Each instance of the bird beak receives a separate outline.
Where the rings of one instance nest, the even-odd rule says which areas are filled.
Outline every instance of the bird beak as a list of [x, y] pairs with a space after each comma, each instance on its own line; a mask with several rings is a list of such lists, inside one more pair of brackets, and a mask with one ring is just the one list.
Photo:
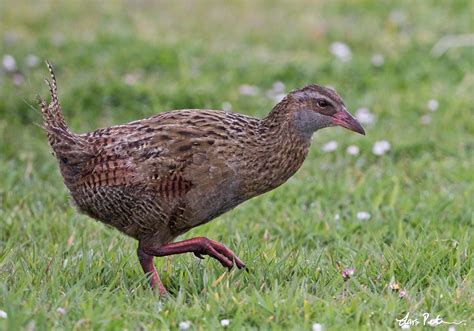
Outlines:
[[365, 133], [364, 129], [358, 121], [344, 108], [336, 113], [332, 116], [332, 118], [333, 124], [337, 125], [358, 133], [364, 135], [365, 135]]

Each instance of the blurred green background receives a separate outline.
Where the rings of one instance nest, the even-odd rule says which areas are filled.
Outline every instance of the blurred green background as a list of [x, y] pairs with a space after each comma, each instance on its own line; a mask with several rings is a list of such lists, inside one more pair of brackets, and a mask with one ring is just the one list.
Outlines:
[[[473, 328], [473, 226], [474, 72], [473, 1], [18, 1], [4, 0], [0, 2], [0, 258], [0, 308], [8, 317], [0, 319], [0, 329], [177, 329], [182, 321], [190, 321], [191, 329], [204, 330], [219, 328], [222, 319], [230, 319], [229, 329], [311, 329], [316, 322], [328, 329], [388, 329], [398, 327], [395, 321], [409, 311], [413, 317], [426, 311], [449, 320], [468, 320], [457, 329]], [[213, 260], [197, 261], [190, 255], [157, 260], [160, 274], [173, 297], [161, 301], [149, 292], [135, 256], [136, 243], [74, 211], [43, 132], [36, 124], [41, 123], [35, 95], [47, 96], [45, 58], [54, 64], [64, 116], [74, 131], [84, 132], [149, 116], [162, 111], [185, 108], [226, 109], [263, 118], [284, 93], [312, 82], [335, 87], [351, 111], [364, 121], [368, 136], [362, 137], [340, 129], [329, 129], [316, 133], [310, 155], [301, 170], [281, 188], [249, 202], [214, 221], [185, 236], [205, 235], [229, 245], [251, 268], [252, 273], [226, 272]], [[340, 272], [347, 266], [357, 269], [353, 278], [345, 283]], [[388, 286], [397, 282], [409, 294], [403, 298]], [[391, 147], [380, 152], [375, 145], [382, 140]]]

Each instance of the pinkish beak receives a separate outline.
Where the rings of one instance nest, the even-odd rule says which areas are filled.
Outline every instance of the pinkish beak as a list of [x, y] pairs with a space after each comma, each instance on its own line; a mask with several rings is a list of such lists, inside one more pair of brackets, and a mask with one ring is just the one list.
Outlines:
[[345, 128], [363, 135], [365, 135], [365, 132], [363, 128], [359, 122], [344, 108], [344, 109], [336, 113], [332, 116], [332, 120], [334, 124]]

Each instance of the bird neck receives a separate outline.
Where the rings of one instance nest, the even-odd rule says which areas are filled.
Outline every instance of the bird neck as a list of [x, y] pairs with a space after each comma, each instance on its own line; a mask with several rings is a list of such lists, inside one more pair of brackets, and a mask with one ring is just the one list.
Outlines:
[[295, 173], [302, 164], [306, 157], [311, 143], [311, 137], [304, 136], [298, 131], [290, 120], [286, 118], [266, 118], [263, 122], [264, 127], [263, 131], [264, 133], [262, 141], [265, 147], [263, 152], [268, 164], [271, 164], [275, 178], [280, 178], [285, 181]]
[[275, 106], [272, 110], [261, 122], [260, 130], [262, 137], [262, 143], [266, 146], [272, 146], [272, 150], [282, 156], [292, 159], [292, 155], [301, 151], [307, 152], [311, 142], [312, 134], [307, 134], [298, 127], [295, 122], [294, 113], [290, 109], [291, 106], [286, 98]]
[[261, 121], [259, 130], [260, 136], [258, 148], [255, 149], [258, 162], [254, 165], [253, 170], [254, 174], [251, 177], [251, 181], [247, 187], [249, 190], [249, 196], [254, 196], [271, 190], [279, 186], [288, 180], [300, 167], [307, 156], [310, 144], [310, 139], [306, 139], [299, 134], [293, 124], [284, 117], [274, 113], [272, 117], [271, 114]]

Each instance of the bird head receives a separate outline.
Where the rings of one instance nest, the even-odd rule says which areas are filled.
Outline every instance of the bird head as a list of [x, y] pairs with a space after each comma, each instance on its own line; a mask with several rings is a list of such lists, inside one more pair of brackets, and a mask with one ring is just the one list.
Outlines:
[[296, 128], [302, 135], [310, 137], [316, 131], [325, 127], [340, 126], [355, 132], [365, 135], [365, 131], [358, 121], [348, 112], [344, 103], [340, 96], [331, 88], [313, 84], [289, 93], [282, 102], [287, 110], [291, 120]]

